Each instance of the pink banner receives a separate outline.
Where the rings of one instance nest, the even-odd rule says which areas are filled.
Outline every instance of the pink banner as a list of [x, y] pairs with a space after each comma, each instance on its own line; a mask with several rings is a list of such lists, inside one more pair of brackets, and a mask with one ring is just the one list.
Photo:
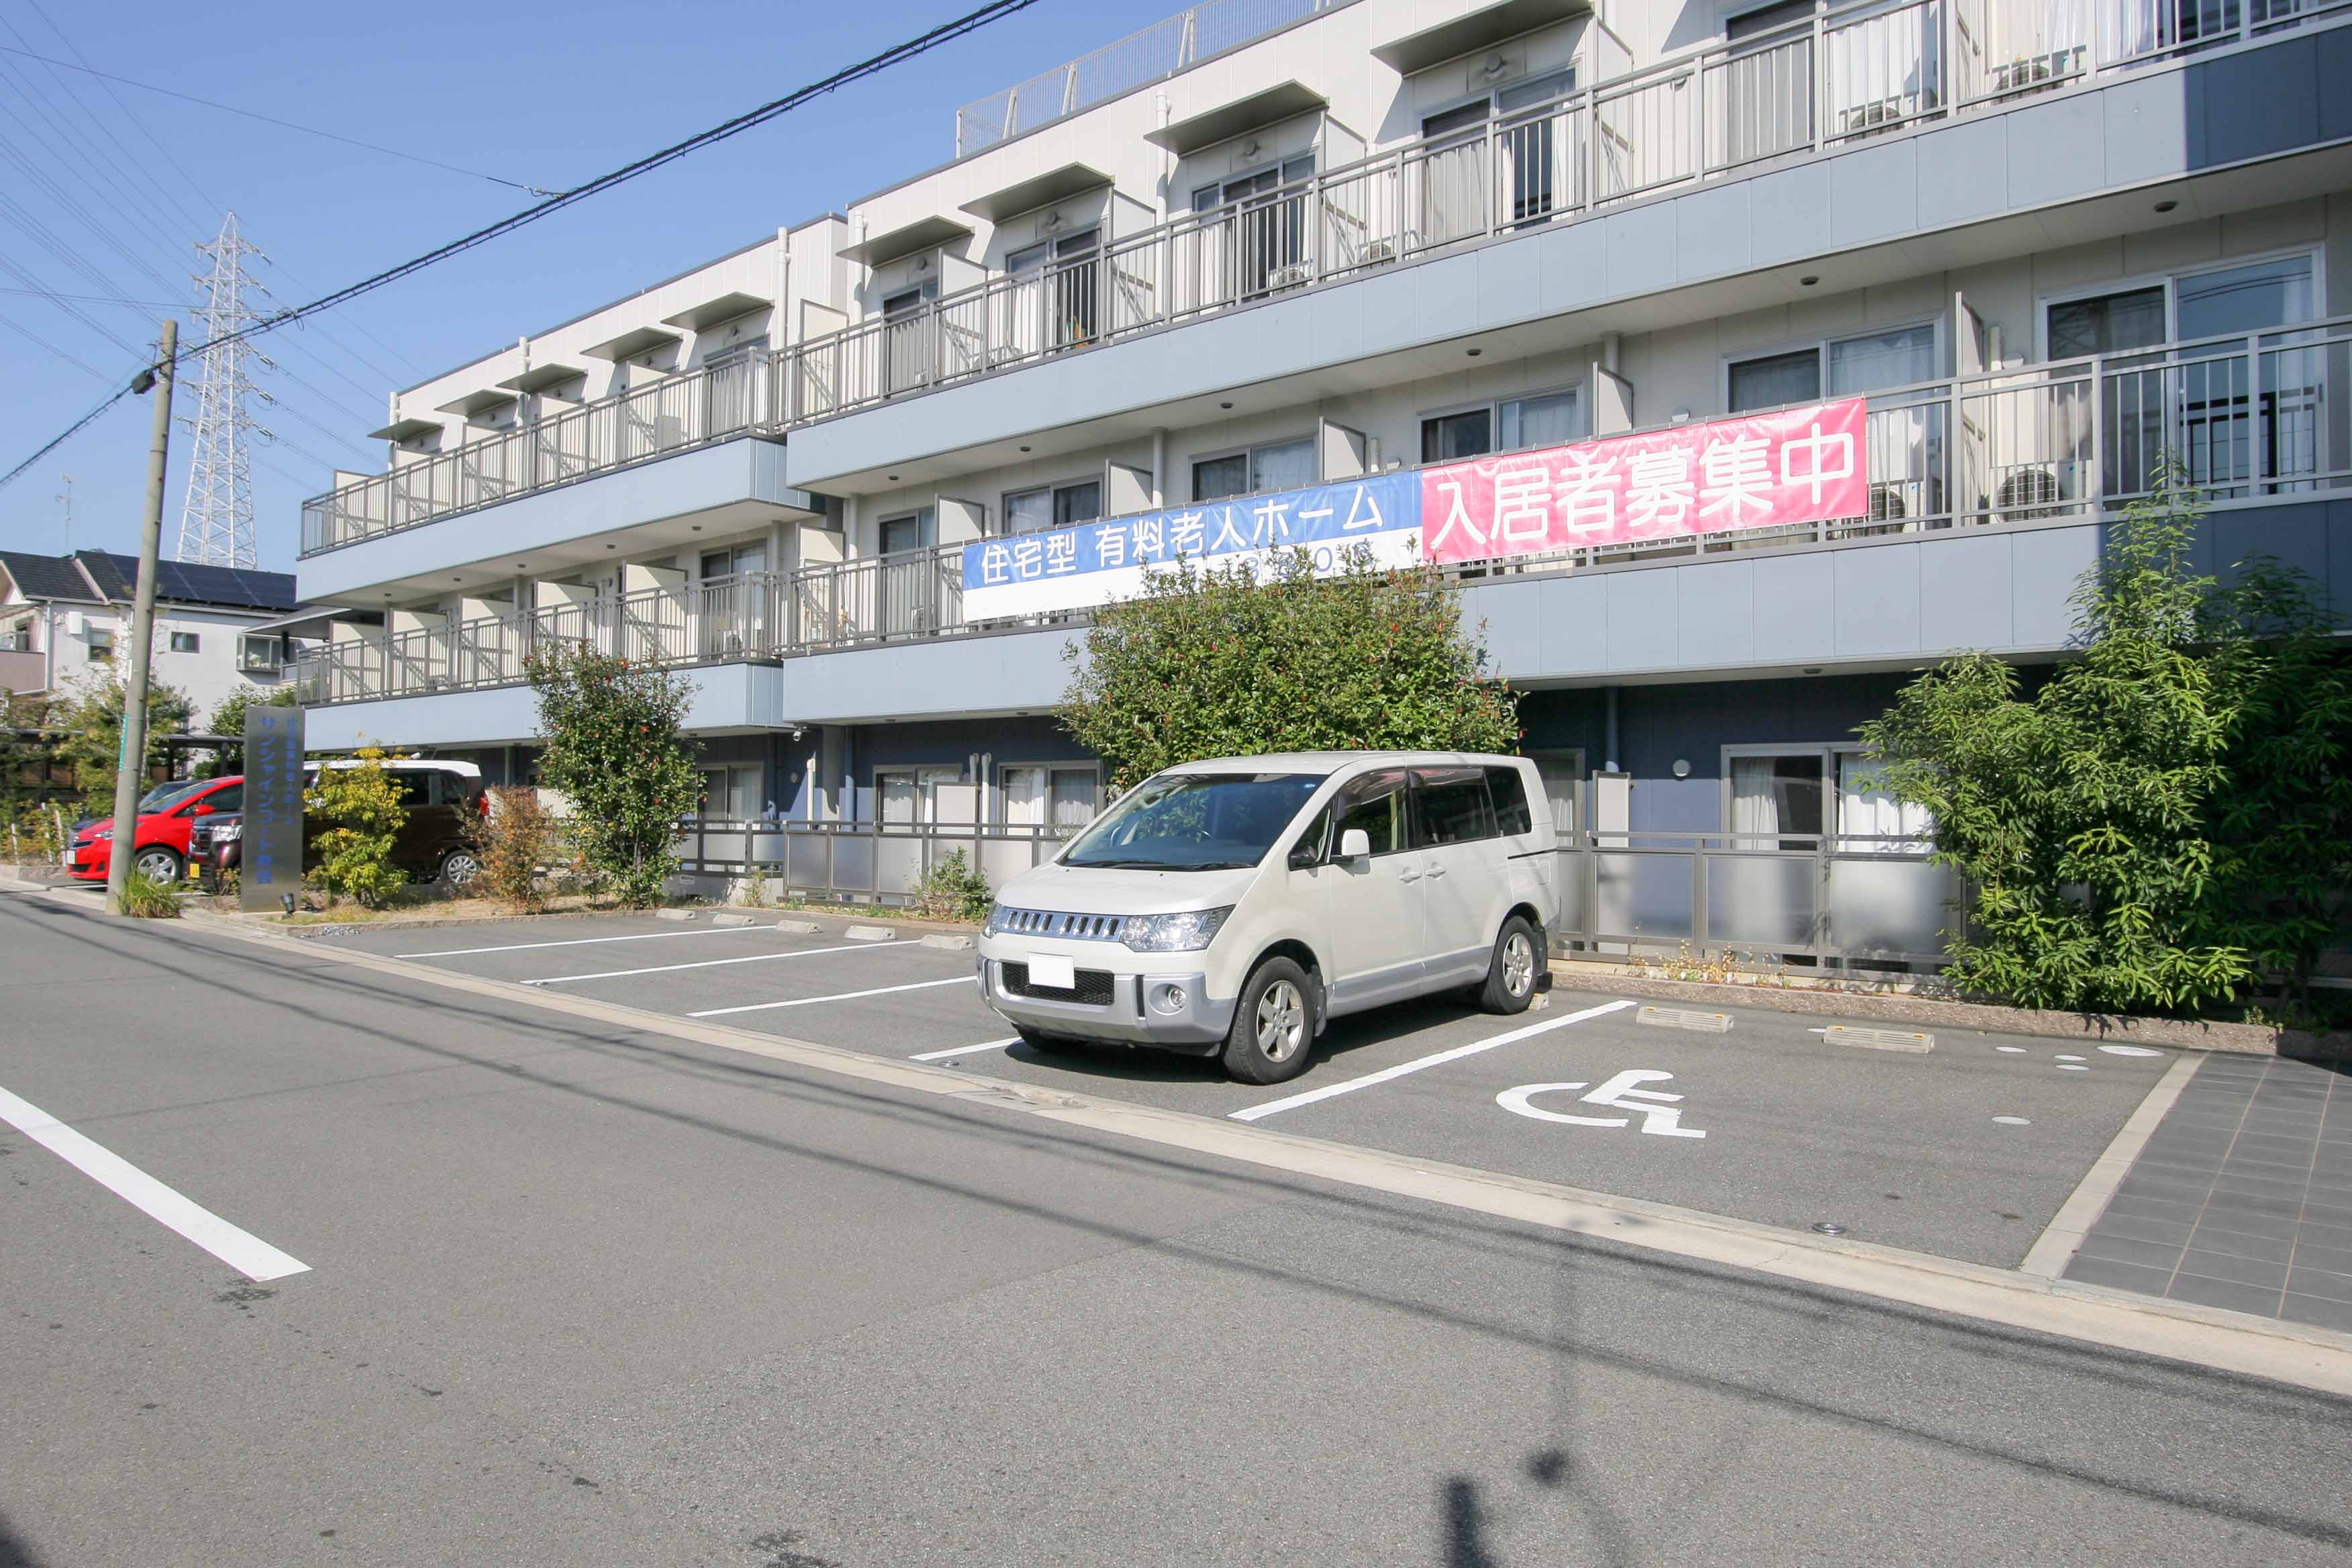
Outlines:
[[1430, 468], [1422, 474], [1421, 511], [1423, 560], [1446, 563], [1864, 516], [1868, 510], [1864, 400], [1856, 399]]

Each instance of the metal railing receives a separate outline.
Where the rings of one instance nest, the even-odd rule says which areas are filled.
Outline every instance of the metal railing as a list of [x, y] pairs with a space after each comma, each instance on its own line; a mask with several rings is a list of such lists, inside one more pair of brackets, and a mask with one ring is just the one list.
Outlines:
[[[1929, 861], [1930, 845], [1924, 838], [1579, 832], [1560, 835], [1558, 865], [1562, 915], [1552, 933], [1554, 952], [1591, 957], [1687, 949], [1696, 955], [1729, 950], [1759, 962], [1917, 969], [1939, 966], [1959, 887], [1956, 874]], [[760, 882], [771, 897], [898, 904], [916, 897], [927, 874], [958, 850], [995, 889], [1056, 854], [1070, 832], [1044, 825], [778, 821], [716, 819], [683, 823], [673, 846], [684, 875]]]
[[[1864, 0], [1781, 28], [1678, 58], [1450, 134], [1416, 142], [1208, 212], [1191, 213], [1034, 269], [1006, 275], [780, 350], [751, 353], [409, 463], [304, 503], [302, 556], [698, 445], [741, 435], [774, 436], [808, 423], [981, 378], [1300, 289], [1342, 281], [1461, 244], [1590, 216], [1610, 205], [1724, 176], [1776, 158], [1847, 145], [1925, 119], [2000, 109], [2027, 95], [2347, 10], [2352, 0]], [[1312, 0], [1261, 0], [1288, 20], [1313, 11]], [[1213, 6], [1184, 14], [1196, 36]]]
[[394, 468], [304, 502], [300, 554], [307, 556], [456, 513], [730, 437], [778, 431], [776, 353], [755, 350], [441, 452], [415, 458]]
[[[1455, 582], [1965, 527], [2050, 525], [2112, 510], [2147, 492], [2163, 457], [2177, 457], [2192, 484], [2222, 505], [2352, 489], [2352, 315], [2283, 331], [2198, 341], [1931, 382], [1870, 394], [1864, 428], [1870, 481], [1866, 511], [1852, 518], [1471, 563], [1446, 569]], [[518, 683], [529, 649], [551, 639], [573, 639], [604, 651], [667, 665], [765, 658], [1042, 623], [970, 620], [962, 610], [962, 544], [608, 596], [306, 650], [297, 662], [298, 689], [309, 704]]]
[[959, 159], [1254, 41], [1323, 10], [1336, 8], [1350, 0], [1210, 0], [1074, 60], [961, 107], [956, 114], [956, 155]]

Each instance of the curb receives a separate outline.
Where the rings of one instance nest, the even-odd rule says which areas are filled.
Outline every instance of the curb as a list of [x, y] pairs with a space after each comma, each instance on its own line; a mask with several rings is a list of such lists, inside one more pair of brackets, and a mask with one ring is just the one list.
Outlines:
[[1770, 987], [1678, 981], [1592, 972], [1579, 964], [1556, 962], [1550, 966], [1555, 986], [1584, 992], [1642, 996], [1719, 1006], [1741, 1006], [1809, 1015], [1865, 1018], [2082, 1041], [2129, 1042], [2234, 1054], [2320, 1058], [2352, 1055], [2352, 1033], [2282, 1030], [2264, 1026], [2041, 1011], [1895, 994], [1834, 990], [1825, 987]]

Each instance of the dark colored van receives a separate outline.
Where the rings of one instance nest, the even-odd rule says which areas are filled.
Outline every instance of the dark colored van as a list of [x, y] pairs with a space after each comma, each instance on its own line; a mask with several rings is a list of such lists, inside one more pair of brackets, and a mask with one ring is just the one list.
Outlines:
[[[456, 891], [469, 884], [480, 870], [471, 826], [487, 810], [488, 797], [476, 765], [454, 762], [397, 760], [383, 764], [400, 793], [404, 819], [394, 838], [394, 861], [415, 882], [437, 881]], [[241, 864], [242, 814], [220, 813], [198, 822], [191, 834], [189, 863], [194, 874], [234, 868]], [[304, 869], [316, 866], [315, 839], [325, 825], [306, 816], [304, 838]]]

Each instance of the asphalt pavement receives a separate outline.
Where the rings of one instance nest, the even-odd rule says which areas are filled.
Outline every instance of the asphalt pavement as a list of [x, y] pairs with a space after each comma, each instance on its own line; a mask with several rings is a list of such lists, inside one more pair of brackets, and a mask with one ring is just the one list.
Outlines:
[[[841, 1074], [222, 936], [113, 922], [39, 895], [0, 894], [0, 1089], [297, 1268], [259, 1281], [152, 1215], [167, 1207], [43, 1121], [0, 1125], [7, 1265], [0, 1324], [0, 1562], [60, 1567], [254, 1562], [534, 1564], [1293, 1563], [2319, 1563], [2352, 1557], [2340, 1502], [2344, 1399], [1045, 1122], [1000, 1105]], [[1444, 1085], [1400, 1142], [1456, 1098], [1535, 1131], [1618, 1135], [1620, 1162], [1731, 1148], [1746, 1117], [1818, 1129], [1777, 1102], [1743, 1112], [1700, 1082], [1722, 1040], [1663, 1042], [1608, 1014], [1614, 1035], [1540, 1062], [1486, 1050], [1476, 1084], [1433, 1066], [1296, 1113], [1365, 1116], [1383, 1088]], [[687, 1011], [805, 1001], [721, 1021], [811, 1038], [856, 1028], [875, 1055], [984, 1048], [998, 1072], [1082, 1069], [1017, 1061], [946, 970], [971, 958], [914, 948], [718, 966]], [[1941, 1041], [1896, 1099], [1955, 1124], [1925, 1173], [1973, 1149], [1958, 1120], [2000, 1102], [2096, 1135], [2150, 1069], [2100, 1065], [2045, 1105], [2039, 1069], [1979, 1065]], [[1491, 1103], [1535, 1067], [1587, 1080], [1621, 1065], [1675, 1071], [1695, 1140], [1538, 1121]], [[537, 949], [548, 980], [667, 1011], [656, 977], [560, 978], [750, 953], [735, 937], [648, 934], [646, 942]], [[1291, 1092], [1491, 1037], [1504, 1021], [1432, 1013], [1367, 1026]], [[573, 921], [324, 939], [426, 950], [634, 933], [628, 923]], [[1131, 1063], [1096, 1089], [1234, 1112], [1281, 1096]], [[879, 1026], [818, 983], [847, 990], [900, 984]], [[1742, 1037], [1787, 1066], [1824, 1047]], [[1592, 1181], [1675, 1165], [1578, 1165]], [[516, 952], [414, 963], [521, 964]]]

